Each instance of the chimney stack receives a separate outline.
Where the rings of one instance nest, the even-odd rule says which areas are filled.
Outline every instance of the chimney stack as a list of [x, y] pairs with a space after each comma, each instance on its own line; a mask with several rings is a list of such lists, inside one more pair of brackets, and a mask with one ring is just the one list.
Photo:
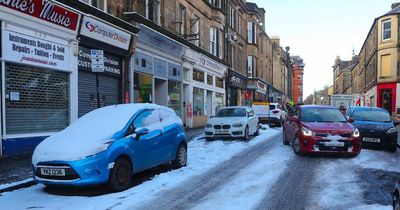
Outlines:
[[397, 7], [400, 6], [400, 2], [396, 2], [398, 3], [393, 3], [391, 6], [392, 10], [393, 9]]

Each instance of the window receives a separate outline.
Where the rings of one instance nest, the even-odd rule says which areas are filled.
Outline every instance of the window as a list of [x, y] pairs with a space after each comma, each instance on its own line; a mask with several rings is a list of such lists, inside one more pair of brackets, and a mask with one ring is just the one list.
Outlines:
[[255, 58], [252, 56], [248, 56], [247, 63], [247, 74], [248, 78], [252, 78], [256, 75], [254, 75], [255, 65]]
[[83, 2], [99, 9], [105, 11], [107, 11], [107, 0], [80, 0]]
[[386, 77], [391, 76], [391, 58], [390, 54], [386, 54], [388, 55], [382, 55], [381, 58], [381, 77]]
[[248, 22], [248, 28], [247, 26], [248, 34], [248, 43], [255, 44], [256, 44], [256, 28], [254, 23], [252, 22]]
[[210, 53], [216, 56], [219, 56], [218, 47], [218, 32], [217, 28], [213, 27], [211, 27], [210, 30]]
[[217, 7], [219, 7], [219, 3], [218, 0], [209, 0], [209, 2], [212, 6]]
[[224, 80], [222, 78], [216, 77], [216, 87], [223, 88], [224, 88], [223, 82]]
[[161, 13], [160, 8], [161, 0], [156, 0], [158, 1], [152, 0], [138, 0], [138, 4], [137, 9], [138, 13], [142, 15], [148, 19], [159, 25], [160, 25], [160, 21]]
[[209, 85], [213, 85], [213, 76], [211, 75], [207, 75], [207, 84]]
[[200, 18], [196, 16], [195, 15], [195, 19], [194, 19], [192, 24], [191, 31], [193, 35], [194, 44], [197, 46], [200, 46]]
[[180, 25], [179, 30], [179, 34], [183, 36], [184, 35], [185, 35], [186, 19], [186, 8], [181, 5], [180, 8], [180, 17], [179, 15], [180, 19], [179, 18]]
[[144, 120], [146, 118], [152, 114], [153, 110], [146, 110], [142, 112], [135, 118], [135, 119], [133, 123], [134, 127], [134, 129], [145, 127]]
[[204, 83], [204, 72], [197, 70], [194, 69], [193, 72], [193, 80], [203, 83]]
[[391, 38], [391, 21], [390, 19], [388, 20], [383, 20], [382, 23], [382, 39], [383, 41], [388, 40], [392, 39]]
[[235, 18], [235, 10], [233, 6], [231, 6], [230, 11], [230, 26], [231, 28], [235, 28], [235, 21], [236, 23]]

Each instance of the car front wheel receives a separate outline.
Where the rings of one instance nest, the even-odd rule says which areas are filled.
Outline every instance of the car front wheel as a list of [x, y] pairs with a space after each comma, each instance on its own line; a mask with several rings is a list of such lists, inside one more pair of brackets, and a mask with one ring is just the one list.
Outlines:
[[187, 162], [187, 147], [182, 144], [180, 145], [179, 145], [175, 159], [173, 162], [173, 167], [176, 169], [186, 166]]
[[110, 190], [115, 191], [122, 191], [130, 187], [131, 183], [132, 173], [132, 167], [130, 163], [127, 159], [123, 158], [119, 158], [115, 163], [110, 175], [109, 181], [107, 182], [107, 186]]
[[260, 135], [260, 125], [258, 122], [256, 132], [255, 131], [254, 136], [256, 136]]
[[285, 145], [289, 145], [289, 143], [286, 138], [286, 134], [284, 129], [283, 131], [282, 138], [284, 146]]
[[293, 149], [295, 153], [295, 154], [300, 155], [302, 155], [301, 147], [300, 145], [300, 141], [298, 137], [296, 136], [293, 142]]
[[393, 209], [396, 210], [400, 210], [400, 199], [399, 201], [400, 197], [395, 195], [395, 197], [393, 199]]

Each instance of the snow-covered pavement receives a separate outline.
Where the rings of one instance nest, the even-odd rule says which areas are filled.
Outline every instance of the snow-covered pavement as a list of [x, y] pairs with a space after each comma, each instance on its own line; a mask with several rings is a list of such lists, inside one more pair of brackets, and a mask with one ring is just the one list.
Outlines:
[[86, 189], [53, 191], [41, 185], [37, 185], [27, 188], [0, 194], [0, 209], [101, 209], [193, 209], [197, 210], [208, 209], [340, 209], [390, 209], [390, 192], [394, 185], [394, 179], [400, 175], [400, 152], [390, 153], [383, 151], [363, 149], [360, 155], [354, 158], [340, 157], [301, 157], [294, 155], [291, 147], [282, 145], [281, 136], [281, 129], [269, 129], [261, 131], [261, 135], [248, 142], [244, 142], [239, 140], [225, 141], [218, 140], [210, 142], [200, 139], [189, 142], [188, 149], [188, 166], [177, 170], [168, 169], [149, 173], [148, 177], [138, 182], [131, 188], [125, 191], [117, 193], [102, 192], [98, 194]]

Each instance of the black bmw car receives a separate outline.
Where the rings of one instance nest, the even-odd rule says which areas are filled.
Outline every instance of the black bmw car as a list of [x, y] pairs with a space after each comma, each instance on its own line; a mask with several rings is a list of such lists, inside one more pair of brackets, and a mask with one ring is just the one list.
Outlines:
[[374, 107], [355, 107], [352, 111], [349, 116], [349, 120], [353, 125], [357, 127], [360, 132], [361, 141], [362, 147], [378, 147], [382, 148], [391, 152], [395, 152], [397, 147], [397, 138], [398, 134], [390, 115], [386, 109]]

